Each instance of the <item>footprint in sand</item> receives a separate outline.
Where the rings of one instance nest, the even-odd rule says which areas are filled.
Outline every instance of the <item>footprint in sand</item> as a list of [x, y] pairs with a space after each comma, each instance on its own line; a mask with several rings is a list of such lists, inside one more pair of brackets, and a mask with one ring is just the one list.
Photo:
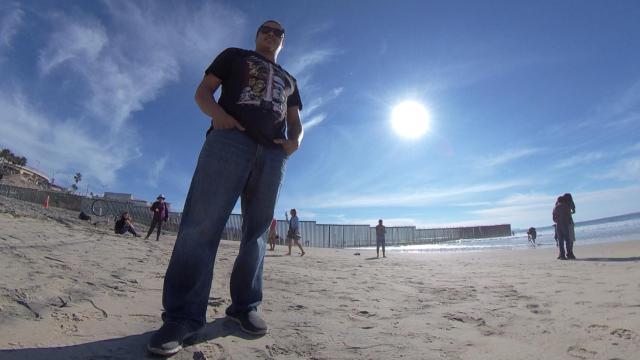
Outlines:
[[356, 315], [363, 317], [372, 317], [376, 315], [373, 313], [371, 313], [365, 310], [361, 310], [363, 311], [359, 311]]
[[305, 308], [305, 306], [298, 304], [297, 305], [293, 305], [289, 306], [289, 309], [292, 310], [301, 310]]
[[546, 314], [550, 314], [550, 311], [546, 309], [541, 309], [539, 304], [527, 304], [526, 307], [528, 309], [533, 313], [536, 314], [542, 314], [542, 315]]
[[610, 334], [618, 337], [623, 339], [630, 340], [637, 336], [632, 330], [619, 328], [614, 330], [610, 333]]
[[228, 351], [222, 346], [218, 344], [209, 342], [205, 342], [185, 347], [185, 349], [172, 357], [172, 359], [177, 360], [216, 360], [229, 359], [230, 357]]
[[227, 304], [228, 302], [227, 300], [223, 298], [209, 297], [208, 305], [214, 307], [216, 307]]
[[586, 349], [578, 346], [570, 346], [567, 350], [568, 355], [569, 355], [576, 358], [583, 359], [585, 360], [589, 358], [593, 358], [597, 353], [597, 352], [589, 350]]
[[589, 332], [596, 331], [604, 331], [608, 330], [609, 327], [607, 325], [593, 324], [592, 324], [587, 327], [587, 331]]

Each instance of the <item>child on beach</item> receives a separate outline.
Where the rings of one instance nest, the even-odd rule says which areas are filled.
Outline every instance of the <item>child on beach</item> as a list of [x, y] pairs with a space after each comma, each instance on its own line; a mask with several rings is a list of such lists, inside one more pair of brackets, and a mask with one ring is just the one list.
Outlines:
[[289, 230], [287, 236], [288, 243], [289, 249], [287, 255], [291, 255], [291, 251], [293, 243], [298, 246], [301, 252], [300, 256], [304, 256], [305, 252], [300, 242], [301, 237], [299, 229], [299, 223], [296, 209], [290, 209], [291, 218], [289, 221]]
[[275, 250], [276, 240], [278, 236], [276, 229], [277, 224], [277, 220], [274, 218], [271, 223], [269, 230], [268, 238], [269, 246], [269, 251], [273, 251]]

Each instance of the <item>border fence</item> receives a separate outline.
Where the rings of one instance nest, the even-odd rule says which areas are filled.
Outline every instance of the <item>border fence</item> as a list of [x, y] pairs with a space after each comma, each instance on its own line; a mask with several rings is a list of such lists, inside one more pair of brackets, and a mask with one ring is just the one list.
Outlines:
[[[124, 201], [105, 200], [101, 197], [90, 198], [73, 194], [24, 188], [0, 184], [0, 195], [38, 204], [43, 204], [49, 195], [49, 206], [75, 211], [82, 211], [89, 215], [113, 220], [123, 212], [128, 210], [135, 222], [149, 226], [153, 217], [148, 207]], [[484, 226], [445, 228], [419, 229], [413, 226], [386, 227], [385, 245], [390, 246], [438, 243], [455, 240], [487, 238], [508, 236], [512, 235], [510, 224]], [[376, 245], [376, 239], [375, 228], [368, 225], [319, 224], [314, 221], [300, 221], [300, 231], [303, 245], [313, 247], [334, 248], [367, 247]], [[240, 241], [242, 230], [242, 214], [231, 214], [222, 235], [223, 239], [235, 241]], [[181, 213], [170, 212], [169, 220], [163, 229], [170, 231], [177, 232], [181, 219]], [[276, 229], [281, 238], [277, 241], [283, 246], [288, 228], [288, 221], [278, 220]], [[267, 240], [266, 232], [262, 237]]]

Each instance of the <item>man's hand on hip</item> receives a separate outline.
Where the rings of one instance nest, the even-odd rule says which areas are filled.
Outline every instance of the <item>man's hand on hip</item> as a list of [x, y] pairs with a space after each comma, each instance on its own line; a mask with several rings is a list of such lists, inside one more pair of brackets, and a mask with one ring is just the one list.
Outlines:
[[236, 119], [229, 115], [225, 113], [218, 115], [215, 119], [212, 119], [212, 124], [214, 129], [219, 130], [236, 128], [241, 131], [245, 131], [245, 129]]
[[281, 144], [287, 156], [289, 156], [299, 148], [299, 142], [295, 140], [285, 139], [273, 139], [274, 143], [279, 144]]

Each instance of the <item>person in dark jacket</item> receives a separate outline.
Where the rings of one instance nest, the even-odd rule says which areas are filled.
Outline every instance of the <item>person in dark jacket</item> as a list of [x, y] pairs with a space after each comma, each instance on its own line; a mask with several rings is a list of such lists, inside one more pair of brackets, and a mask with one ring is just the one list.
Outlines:
[[167, 221], [169, 216], [168, 205], [166, 204], [164, 195], [160, 194], [157, 198], [157, 201], [151, 205], [150, 209], [153, 213], [153, 219], [147, 234], [145, 240], [149, 238], [155, 227], [157, 227], [156, 241], [159, 241], [159, 239], [161, 232], [162, 223]]
[[566, 197], [562, 196], [558, 198], [558, 199], [553, 211], [553, 220], [556, 225], [556, 232], [559, 251], [558, 259], [562, 260], [571, 259], [575, 259], [573, 252], [573, 243], [570, 237], [570, 228], [572, 225], [571, 212], [571, 208]]
[[131, 233], [135, 237], [140, 237], [133, 225], [129, 212], [125, 212], [121, 214], [120, 219], [116, 221], [114, 228], [115, 233], [122, 235], [127, 233], [127, 232]]
[[[575, 214], [576, 210], [576, 207], [573, 199], [571, 194], [570, 193], [566, 193], [562, 196], [565, 200], [565, 203], [569, 206], [571, 214]], [[574, 224], [573, 218], [571, 215], [571, 223], [569, 231], [569, 237], [572, 243], [574, 243], [576, 239], [575, 237]]]
[[537, 232], [535, 228], [534, 227], [530, 227], [527, 232], [528, 237], [528, 241], [535, 247], [536, 246], [536, 242]]

